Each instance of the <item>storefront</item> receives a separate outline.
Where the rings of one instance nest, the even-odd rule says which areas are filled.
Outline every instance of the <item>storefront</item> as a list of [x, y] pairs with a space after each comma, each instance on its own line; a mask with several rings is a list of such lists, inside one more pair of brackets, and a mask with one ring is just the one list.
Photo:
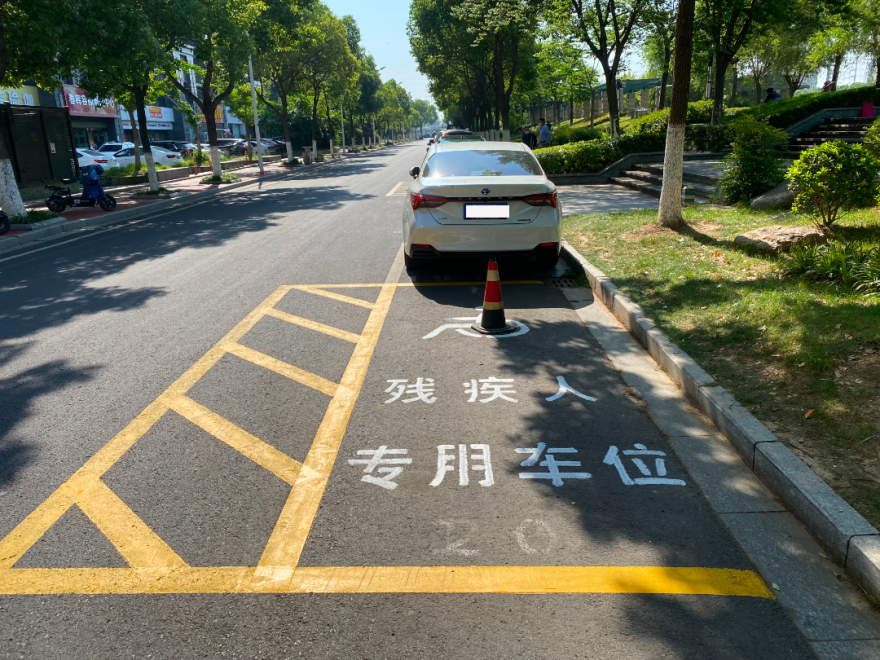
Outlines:
[[25, 86], [17, 88], [0, 88], [0, 103], [8, 103], [12, 105], [33, 106], [40, 106], [39, 95], [40, 90], [34, 86]]
[[101, 100], [88, 97], [82, 89], [71, 85], [62, 85], [64, 103], [70, 111], [71, 125], [74, 135], [74, 143], [77, 148], [89, 148], [96, 149], [106, 142], [117, 141], [116, 119], [118, 115], [118, 109], [114, 99], [107, 99]]
[[[172, 132], [174, 128], [174, 112], [172, 108], [156, 106], [146, 106], [147, 124], [147, 130], [150, 141], [168, 140], [173, 138]], [[128, 109], [120, 105], [120, 109], [122, 120], [122, 127], [125, 134], [125, 141], [132, 141], [132, 126]], [[137, 118], [135, 115], [135, 125], [137, 126]]]

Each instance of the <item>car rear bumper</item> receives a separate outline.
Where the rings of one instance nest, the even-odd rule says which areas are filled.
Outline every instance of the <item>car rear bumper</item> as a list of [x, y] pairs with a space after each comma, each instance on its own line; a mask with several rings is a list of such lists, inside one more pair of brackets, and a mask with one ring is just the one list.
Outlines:
[[422, 260], [467, 259], [487, 260], [491, 258], [508, 259], [528, 259], [533, 257], [540, 260], [545, 256], [549, 257], [554, 254], [558, 256], [560, 249], [560, 242], [545, 247], [540, 245], [528, 250], [497, 250], [475, 251], [442, 251], [431, 247], [425, 248], [412, 246], [410, 254], [411, 258]]

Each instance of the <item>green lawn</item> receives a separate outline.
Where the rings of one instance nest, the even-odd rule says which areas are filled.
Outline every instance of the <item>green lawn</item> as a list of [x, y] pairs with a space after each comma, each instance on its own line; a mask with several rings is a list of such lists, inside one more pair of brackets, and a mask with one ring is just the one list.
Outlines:
[[[770, 224], [807, 224], [806, 220], [783, 211], [756, 213], [747, 210], [697, 207], [685, 211], [689, 227], [681, 232], [655, 228], [656, 211], [619, 212], [566, 217], [564, 236], [577, 250], [609, 276], [619, 288], [640, 304], [659, 326], [875, 526], [880, 526], [880, 296], [867, 297], [836, 285], [785, 277], [781, 259], [744, 251], [732, 242], [736, 234]], [[843, 220], [838, 235], [844, 241], [856, 238], [880, 243], [880, 208], [854, 213]]]

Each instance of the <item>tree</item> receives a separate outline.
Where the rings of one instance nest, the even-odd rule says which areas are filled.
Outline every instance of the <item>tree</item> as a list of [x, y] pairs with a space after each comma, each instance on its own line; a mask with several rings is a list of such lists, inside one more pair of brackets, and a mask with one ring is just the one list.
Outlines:
[[226, 104], [228, 108], [237, 118], [241, 120], [245, 128], [245, 137], [247, 138], [246, 157], [249, 162], [252, 156], [251, 135], [251, 129], [253, 126], [253, 100], [251, 94], [251, 89], [249, 84], [239, 84], [233, 90], [227, 99]]
[[[222, 177], [215, 112], [244, 78], [251, 45], [248, 30], [253, 27], [263, 6], [259, 0], [177, 0], [173, 2], [151, 4], [151, 15], [153, 28], [166, 53], [164, 67], [167, 78], [190, 101], [196, 104], [202, 112], [206, 126], [214, 178]], [[201, 79], [199, 89], [194, 92], [180, 82], [174, 74], [179, 68], [185, 71], [194, 70]], [[189, 44], [193, 47], [195, 63], [179, 62], [173, 58], [172, 51]]]
[[136, 154], [143, 150], [150, 190], [156, 192], [159, 186], [147, 129], [146, 106], [165, 90], [165, 85], [155, 77], [160, 72], [165, 59], [165, 54], [150, 27], [147, 13], [149, 5], [138, 0], [81, 0], [80, 11], [70, 20], [76, 23], [81, 34], [90, 33], [102, 36], [84, 41], [81, 66], [80, 86], [92, 95], [107, 98], [113, 96], [124, 102], [129, 111], [134, 107], [138, 121], [132, 123]]
[[647, 0], [568, 0], [563, 4], [561, 0], [557, 0], [557, 10], [555, 22], [564, 33], [575, 34], [585, 43], [602, 68], [605, 80], [609, 103], [609, 123], [612, 137], [620, 137], [620, 111], [617, 95], [611, 91], [616, 90], [618, 74], [620, 70], [624, 53]]
[[769, 39], [759, 36], [753, 36], [741, 50], [739, 58], [744, 72], [751, 77], [754, 84], [755, 101], [756, 105], [761, 103], [763, 85], [762, 81], [764, 77], [775, 65], [775, 58], [777, 51], [773, 42]]
[[816, 68], [825, 68], [831, 70], [832, 89], [836, 89], [840, 71], [845, 55], [855, 47], [857, 35], [850, 11], [832, 11], [833, 6], [825, 13], [822, 28], [810, 38], [809, 43], [810, 52], [809, 63]]
[[315, 37], [310, 48], [302, 56], [304, 83], [310, 93], [312, 102], [311, 113], [311, 126], [313, 154], [317, 156], [317, 126], [319, 102], [324, 94], [331, 99], [341, 99], [345, 91], [355, 85], [357, 80], [357, 61], [349, 49], [347, 38], [348, 31], [344, 23], [322, 4], [318, 3], [310, 13], [309, 19], [315, 27]]
[[859, 51], [872, 59], [875, 76], [875, 86], [880, 88], [880, 0], [854, 0], [853, 5], [858, 17], [858, 37]]
[[359, 68], [357, 85], [358, 91], [356, 104], [350, 109], [349, 114], [352, 125], [352, 138], [354, 142], [354, 131], [353, 126], [355, 114], [359, 115], [361, 119], [361, 133], [366, 143], [367, 125], [368, 118], [374, 117], [381, 108], [381, 101], [378, 94], [382, 86], [382, 81], [373, 56], [365, 52], [359, 62]]
[[552, 35], [539, 43], [536, 56], [537, 62], [537, 82], [542, 96], [552, 100], [557, 122], [560, 101], [567, 100], [572, 110], [569, 116], [570, 123], [573, 123], [574, 116], [573, 109], [574, 105], [591, 98], [598, 79], [598, 73], [593, 66], [586, 65], [584, 50], [567, 39], [561, 39]]
[[474, 45], [479, 46], [483, 40], [491, 42], [495, 93], [496, 117], [500, 118], [504, 141], [510, 141], [510, 101], [517, 78], [520, 62], [520, 47], [522, 42], [531, 38], [536, 28], [536, 3], [530, 0], [462, 0], [461, 4], [452, 11], [468, 23], [468, 32], [475, 36]]
[[658, 225], [674, 228], [680, 227], [684, 222], [681, 211], [681, 194], [684, 144], [692, 58], [695, 9], [695, 0], [679, 0], [675, 39], [676, 44], [671, 101], [664, 160], [664, 172], [658, 216]]
[[412, 107], [418, 114], [418, 121], [416, 125], [418, 125], [421, 131], [425, 125], [430, 125], [437, 121], [438, 115], [435, 107], [429, 101], [417, 99], [412, 101]]
[[723, 117], [723, 100], [727, 71], [753, 31], [762, 36], [772, 27], [792, 17], [796, 0], [702, 0], [698, 6], [697, 21], [706, 47], [712, 56], [712, 69], [713, 109], [712, 124], [721, 125]]
[[648, 55], [648, 59], [654, 59], [658, 62], [661, 81], [656, 110], [665, 109], [666, 93], [673, 51], [676, 22], [676, 4], [674, 0], [649, 0], [640, 18], [639, 26]]
[[266, 8], [259, 16], [254, 27], [253, 35], [257, 53], [255, 60], [256, 78], [268, 81], [272, 86], [259, 87], [258, 95], [261, 103], [273, 111], [280, 121], [286, 146], [287, 161], [293, 160], [293, 149], [290, 136], [289, 115], [292, 98], [302, 90], [305, 81], [304, 56], [318, 38], [317, 26], [303, 18], [302, 12], [295, 0], [264, 0]]
[[[69, 21], [58, 18], [73, 16], [77, 10], [75, 0], [0, 0], [0, 86], [18, 86], [31, 77], [48, 88], [54, 87], [55, 79], [60, 71], [72, 69], [76, 62], [78, 44], [82, 41], [82, 34], [76, 34]], [[0, 207], [11, 217], [25, 216], [27, 212], [20, 195], [12, 163], [4, 143], [0, 140]]]

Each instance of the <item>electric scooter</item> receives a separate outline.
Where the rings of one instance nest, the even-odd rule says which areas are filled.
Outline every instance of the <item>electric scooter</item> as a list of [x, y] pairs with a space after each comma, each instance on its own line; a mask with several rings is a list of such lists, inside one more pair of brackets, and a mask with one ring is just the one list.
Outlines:
[[69, 184], [74, 182], [76, 178], [61, 179], [62, 183], [68, 184], [66, 188], [50, 185], [45, 187], [53, 191], [46, 203], [49, 210], [56, 213], [62, 212], [67, 206], [76, 207], [94, 207], [96, 203], [105, 211], [110, 212], [116, 208], [117, 202], [113, 197], [105, 193], [99, 179], [99, 175], [104, 171], [100, 165], [88, 165], [83, 171], [80, 181], [83, 186], [83, 191], [80, 196], [76, 196], [71, 193]]
[[0, 236], [6, 233], [11, 229], [11, 224], [8, 215], [4, 212], [0, 210]]

